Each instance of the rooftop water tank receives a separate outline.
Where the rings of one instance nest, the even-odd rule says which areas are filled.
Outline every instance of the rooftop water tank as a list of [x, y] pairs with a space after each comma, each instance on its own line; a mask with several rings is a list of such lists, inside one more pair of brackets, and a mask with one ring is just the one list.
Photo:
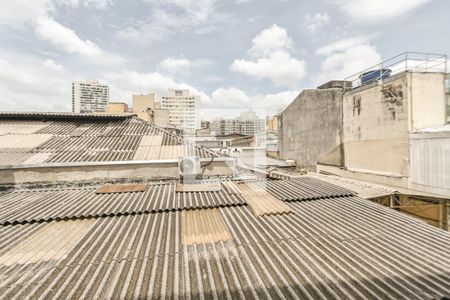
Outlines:
[[362, 73], [359, 77], [361, 80], [361, 85], [364, 85], [383, 79], [390, 77], [391, 71], [392, 70], [383, 68], [384, 69], [373, 70]]

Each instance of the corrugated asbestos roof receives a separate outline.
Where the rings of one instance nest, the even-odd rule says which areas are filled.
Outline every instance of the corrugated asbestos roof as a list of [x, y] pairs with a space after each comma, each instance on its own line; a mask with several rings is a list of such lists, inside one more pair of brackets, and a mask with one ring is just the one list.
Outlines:
[[224, 189], [213, 192], [176, 192], [176, 183], [167, 184], [150, 184], [144, 192], [96, 194], [97, 187], [60, 190], [34, 190], [0, 193], [0, 225], [68, 219], [87, 217], [102, 217], [118, 215], [137, 214], [188, 209], [240, 205], [244, 204], [245, 200], [237, 194]]
[[[180, 210], [162, 211], [87, 219], [77, 218], [71, 221], [54, 221], [0, 226], [0, 298], [14, 299], [33, 298], [78, 298], [113, 299], [145, 298], [220, 299], [224, 298], [329, 299], [333, 298], [410, 299], [438, 298], [450, 295], [450, 251], [450, 234], [394, 210], [355, 196], [336, 195], [310, 201], [289, 201], [284, 203], [295, 212], [286, 215], [255, 216], [247, 205], [229, 206], [218, 205], [200, 210]], [[34, 211], [40, 216], [39, 207], [58, 207], [42, 202], [39, 206], [32, 200], [48, 198], [32, 196], [43, 192], [26, 191], [4, 194], [0, 199], [1, 204], [17, 205], [23, 211]], [[183, 215], [198, 213], [202, 215], [201, 227], [191, 226], [187, 229]], [[75, 220], [81, 228], [89, 228], [73, 246], [69, 237], [72, 231]], [[76, 204], [64, 206], [68, 198], [75, 196], [58, 188], [58, 200], [67, 211]], [[11, 250], [24, 245], [37, 247], [11, 260]], [[45, 241], [53, 245], [56, 238], [60, 243], [57, 250], [43, 255], [40, 249], [46, 249]], [[116, 200], [124, 206], [134, 193], [125, 193]], [[226, 183], [223, 190], [230, 194], [238, 194], [233, 184]], [[52, 229], [57, 227], [58, 236], [41, 234]], [[89, 201], [82, 198], [77, 206], [89, 206]], [[307, 185], [302, 185], [302, 197], [307, 199]], [[146, 199], [150, 201], [168, 200], [169, 196]], [[312, 196], [317, 194], [318, 185], [309, 190]], [[175, 185], [157, 185], [159, 190], [164, 187], [174, 189]], [[199, 237], [191, 236], [194, 231], [204, 235]], [[193, 194], [194, 199], [200, 192], [175, 194]], [[92, 201], [91, 206], [98, 206], [98, 201]], [[207, 193], [204, 197], [211, 198], [213, 193]], [[29, 243], [37, 236], [36, 243]], [[187, 231], [189, 239], [183, 236]]]
[[291, 180], [260, 180], [248, 183], [251, 186], [258, 186], [265, 189], [281, 199], [286, 201], [309, 200], [342, 196], [348, 196], [353, 195], [356, 193], [349, 190], [323, 181], [318, 179], [305, 177], [303, 178], [295, 178]]
[[40, 121], [36, 120], [28, 120], [27, 117], [43, 117], [47, 114], [25, 114], [13, 119], [14, 114], [0, 114], [0, 165], [12, 165], [42, 163], [82, 162], [111, 161], [146, 160], [176, 159], [180, 156], [189, 156], [210, 157], [215, 154], [210, 151], [196, 146], [178, 136], [169, 133], [155, 126], [151, 125], [132, 116], [112, 118], [94, 115], [50, 114], [51, 118]]

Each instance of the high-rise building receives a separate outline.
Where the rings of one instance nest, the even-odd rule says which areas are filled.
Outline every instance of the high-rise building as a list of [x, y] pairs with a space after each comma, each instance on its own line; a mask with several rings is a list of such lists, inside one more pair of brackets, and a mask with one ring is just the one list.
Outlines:
[[72, 82], [72, 111], [75, 113], [83, 113], [102, 112], [106, 112], [109, 101], [109, 89], [108, 85], [101, 84], [96, 80], [88, 80], [86, 81], [76, 81]]
[[199, 96], [194, 96], [190, 94], [189, 90], [175, 89], [169, 89], [169, 95], [162, 97], [162, 108], [169, 110], [169, 124], [175, 127], [175, 128], [183, 130], [185, 134], [190, 135], [195, 135], [196, 121], [196, 106], [199, 101]]

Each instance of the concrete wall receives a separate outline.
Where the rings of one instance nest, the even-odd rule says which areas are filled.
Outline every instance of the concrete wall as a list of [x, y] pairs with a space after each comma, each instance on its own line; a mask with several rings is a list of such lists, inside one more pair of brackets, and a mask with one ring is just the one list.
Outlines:
[[430, 127], [439, 126], [445, 124], [446, 120], [446, 104], [445, 83], [446, 75], [442, 73], [408, 73], [408, 83], [411, 105], [411, 125], [410, 132], [414, 132], [418, 130]]
[[[340, 170], [327, 166], [320, 166], [318, 170], [355, 178], [362, 176], [366, 180], [400, 187], [421, 188], [418, 184], [410, 184], [410, 175], [415, 178], [424, 171], [417, 171], [417, 166], [411, 171], [412, 166], [410, 144], [410, 134], [424, 128], [442, 125], [445, 123], [445, 75], [440, 73], [417, 73], [407, 72], [391, 77], [380, 84], [376, 82], [345, 93], [343, 97], [343, 135], [345, 163], [345, 168]], [[432, 163], [432, 156], [424, 156], [427, 150], [417, 150], [414, 154], [416, 161], [419, 157], [423, 160], [420, 164], [427, 165]], [[437, 150], [433, 150], [435, 156]], [[442, 164], [442, 160], [437, 166]]]
[[168, 126], [169, 120], [169, 110], [161, 109], [155, 109], [154, 112], [154, 118], [153, 122], [156, 126], [163, 127], [163, 128]]
[[403, 75], [386, 81], [383, 85], [373, 84], [345, 93], [343, 99], [343, 128], [345, 160], [345, 167], [351, 170], [364, 172], [385, 173], [389, 176], [409, 176], [409, 133], [408, 128], [409, 122], [407, 77]]
[[[80, 182], [99, 181], [123, 179], [136, 180], [149, 179], [153, 180], [162, 179], [175, 179], [179, 178], [178, 167], [178, 160], [167, 160], [165, 161], [151, 161], [109, 162], [69, 164], [51, 164], [47, 166], [31, 166], [9, 167], [0, 168], [0, 187], [5, 186], [33, 183], [49, 183]], [[206, 176], [230, 176], [236, 171], [235, 166], [235, 160], [232, 158], [216, 158], [211, 165], [206, 168], [204, 174]], [[202, 163], [207, 163], [211, 159], [202, 159]]]
[[128, 112], [128, 106], [126, 103], [114, 102], [110, 102], [107, 107], [106, 113], [117, 114], [124, 114], [122, 113]]
[[[280, 156], [284, 159], [292, 159], [310, 169], [314, 169], [319, 157], [324, 154], [328, 153], [341, 144], [342, 118], [342, 89], [322, 89], [320, 90], [305, 90], [285, 109], [281, 115], [279, 133]], [[340, 165], [342, 159], [333, 163]]]
[[132, 96], [133, 108], [133, 113], [134, 113], [141, 119], [150, 122], [150, 116], [147, 111], [148, 107], [152, 110], [156, 109], [155, 108], [154, 100], [155, 96], [154, 94], [149, 94], [147, 95], [134, 95]]

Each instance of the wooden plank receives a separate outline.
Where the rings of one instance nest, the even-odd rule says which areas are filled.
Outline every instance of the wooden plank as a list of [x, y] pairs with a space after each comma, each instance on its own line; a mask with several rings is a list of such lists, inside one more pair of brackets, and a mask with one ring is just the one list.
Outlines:
[[220, 183], [215, 183], [195, 184], [180, 184], [178, 183], [176, 187], [176, 191], [179, 192], [212, 192], [221, 191], [222, 187]]
[[218, 208], [212, 208], [214, 209], [184, 210], [183, 210], [181, 215], [182, 223], [182, 241], [184, 245], [202, 244], [209, 243], [213, 243], [221, 241], [226, 241], [231, 239], [231, 236]]
[[114, 185], [105, 185], [96, 190], [96, 194], [116, 193], [137, 192], [144, 192], [147, 186], [146, 184], [116, 184]]
[[245, 182], [244, 184], [239, 184], [238, 186], [241, 191], [242, 196], [250, 207], [253, 212], [257, 217], [267, 215], [275, 215], [293, 213], [295, 212], [291, 207], [282, 201], [276, 198], [262, 188], [258, 186], [254, 186]]

